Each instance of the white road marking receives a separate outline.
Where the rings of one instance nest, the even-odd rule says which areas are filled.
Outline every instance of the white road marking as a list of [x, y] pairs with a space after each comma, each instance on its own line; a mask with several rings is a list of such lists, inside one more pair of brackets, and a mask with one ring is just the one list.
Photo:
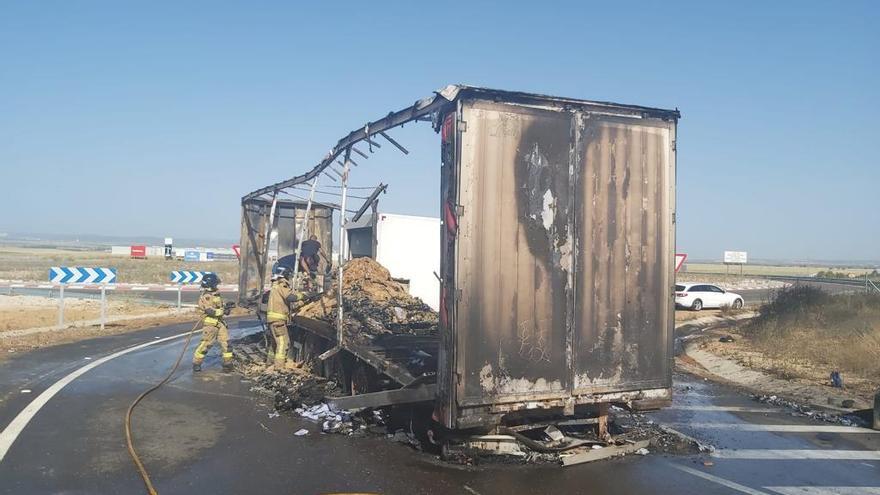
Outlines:
[[463, 488], [467, 491], [473, 495], [481, 495], [480, 493], [467, 485], [463, 485]]
[[783, 486], [781, 487], [764, 487], [767, 489], [783, 495], [880, 495], [880, 487], [837, 486]]
[[113, 359], [149, 346], [186, 336], [190, 331], [179, 334], [151, 341], [122, 350], [94, 361], [72, 372], [56, 382], [46, 389], [25, 407], [6, 427], [0, 434], [0, 462], [2, 462], [12, 445], [30, 421], [49, 400], [71, 382], [87, 372]]
[[757, 490], [711, 474], [687, 466], [671, 463], [670, 465], [674, 468], [692, 475], [749, 495], [769, 495], [761, 490]]
[[710, 429], [717, 428], [740, 431], [769, 432], [810, 433], [845, 433], [868, 434], [880, 434], [880, 431], [857, 427], [849, 426], [817, 424], [813, 425], [777, 424], [725, 423], [688, 423], [674, 426], [681, 427], [685, 427], [697, 429]]
[[679, 406], [674, 406], [668, 409], [673, 410], [696, 411], [719, 412], [735, 412], [758, 413], [772, 413], [779, 412], [779, 410], [774, 408], [754, 408], [738, 406], [693, 406], [681, 405]]
[[712, 457], [730, 459], [775, 460], [875, 460], [880, 461], [880, 451], [862, 450], [837, 450], [803, 449], [719, 449], [711, 453]]

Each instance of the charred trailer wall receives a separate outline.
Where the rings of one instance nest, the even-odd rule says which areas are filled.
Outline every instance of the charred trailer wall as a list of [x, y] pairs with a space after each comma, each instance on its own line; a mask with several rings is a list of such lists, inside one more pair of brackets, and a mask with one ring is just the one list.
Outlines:
[[600, 107], [547, 97], [539, 101], [464, 96], [443, 121], [442, 209], [445, 226], [442, 239], [441, 344], [439, 374], [438, 418], [451, 429], [495, 424], [504, 414], [523, 409], [558, 407], [570, 413], [577, 404], [670, 399], [671, 395], [673, 308], [674, 209], [676, 112], [605, 104]]
[[[271, 252], [279, 257], [294, 254], [303, 220], [305, 219], [306, 201], [277, 201], [272, 227], [269, 227], [269, 218], [272, 204], [272, 200], [254, 199], [242, 202], [241, 232], [240, 247], [241, 252], [239, 282], [239, 303], [246, 307], [254, 307], [262, 293], [273, 262], [265, 253], [268, 246]], [[312, 204], [308, 217], [306, 237], [315, 234], [327, 254], [332, 253], [333, 210], [331, 206]], [[277, 230], [277, 236], [271, 245], [267, 244], [267, 237], [272, 229]]]
[[239, 291], [239, 304], [245, 307], [253, 307], [259, 303], [259, 298], [262, 292], [262, 274], [265, 273], [264, 258], [266, 243], [267, 222], [269, 214], [269, 207], [265, 202], [249, 201], [242, 203], [240, 250]]

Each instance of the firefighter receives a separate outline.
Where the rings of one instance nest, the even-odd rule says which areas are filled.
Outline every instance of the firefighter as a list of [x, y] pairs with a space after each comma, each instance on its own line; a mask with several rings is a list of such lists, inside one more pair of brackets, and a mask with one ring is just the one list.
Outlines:
[[203, 315], [203, 330], [201, 340], [195, 351], [193, 358], [193, 372], [201, 372], [201, 365], [209, 349], [218, 339], [222, 351], [223, 371], [230, 371], [232, 367], [232, 350], [228, 342], [228, 328], [223, 318], [228, 312], [218, 292], [219, 278], [215, 273], [206, 273], [202, 279], [201, 286], [203, 290], [198, 302], [198, 309]]
[[299, 366], [286, 358], [290, 344], [288, 329], [292, 304], [302, 305], [307, 299], [303, 293], [295, 291], [291, 286], [290, 281], [292, 271], [288, 266], [278, 265], [273, 272], [267, 310], [267, 319], [275, 344], [274, 356], [270, 353], [268, 360], [274, 362], [275, 367], [284, 367], [289, 364], [291, 368]]

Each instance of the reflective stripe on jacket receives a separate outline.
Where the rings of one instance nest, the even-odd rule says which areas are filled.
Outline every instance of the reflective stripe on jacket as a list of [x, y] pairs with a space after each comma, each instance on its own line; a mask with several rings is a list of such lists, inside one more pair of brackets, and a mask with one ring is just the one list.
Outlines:
[[282, 278], [273, 281], [270, 292], [267, 309], [267, 319], [270, 321], [288, 321], [290, 311], [288, 300], [292, 292], [289, 282], [286, 279]]
[[279, 321], [288, 322], [288, 316], [289, 315], [271, 311], [267, 311], [267, 320], [270, 322]]

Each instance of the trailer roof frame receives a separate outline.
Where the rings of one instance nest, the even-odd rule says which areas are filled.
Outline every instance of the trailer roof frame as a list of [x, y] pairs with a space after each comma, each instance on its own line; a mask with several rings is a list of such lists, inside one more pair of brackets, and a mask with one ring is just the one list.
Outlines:
[[437, 115], [463, 97], [475, 97], [500, 102], [507, 102], [543, 108], [555, 108], [576, 107], [597, 113], [613, 112], [616, 116], [628, 116], [634, 118], [659, 118], [665, 120], [678, 120], [681, 116], [677, 109], [672, 110], [607, 102], [557, 97], [539, 94], [494, 89], [464, 85], [449, 85], [430, 96], [419, 100], [412, 105], [370, 122], [342, 137], [326, 156], [310, 171], [283, 181], [260, 188], [242, 197], [243, 204], [267, 194], [310, 181], [330, 167], [338, 157], [348, 149], [353, 149], [357, 154], [365, 155], [353, 146], [364, 141], [368, 146], [378, 145], [375, 138], [379, 136], [385, 137], [388, 130], [410, 122], [430, 120], [435, 130], [439, 129], [440, 122]]

